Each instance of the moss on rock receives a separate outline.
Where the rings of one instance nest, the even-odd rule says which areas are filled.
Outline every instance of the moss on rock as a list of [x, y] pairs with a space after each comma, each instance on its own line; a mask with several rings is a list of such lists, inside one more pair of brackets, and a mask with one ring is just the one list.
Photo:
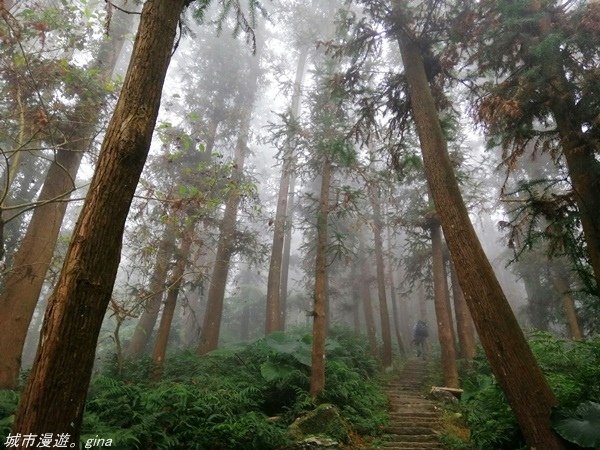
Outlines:
[[349, 427], [341, 416], [338, 409], [333, 404], [321, 404], [315, 409], [296, 419], [289, 427], [289, 434], [296, 440], [301, 440], [311, 436], [325, 436], [334, 439], [339, 442], [346, 443], [350, 441], [349, 432]]

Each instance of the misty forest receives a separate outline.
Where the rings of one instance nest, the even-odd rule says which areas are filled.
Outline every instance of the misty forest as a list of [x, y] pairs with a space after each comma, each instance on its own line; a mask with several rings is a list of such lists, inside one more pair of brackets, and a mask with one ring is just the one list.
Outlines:
[[235, 449], [450, 449], [515, 450], [600, 449], [600, 1], [587, 0], [0, 0], [0, 448]]

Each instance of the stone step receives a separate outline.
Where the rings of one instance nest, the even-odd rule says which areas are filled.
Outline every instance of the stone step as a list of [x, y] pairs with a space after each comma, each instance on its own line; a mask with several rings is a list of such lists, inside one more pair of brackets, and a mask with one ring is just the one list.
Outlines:
[[427, 399], [422, 391], [424, 382], [428, 374], [427, 362], [421, 359], [408, 361], [406, 366], [397, 378], [389, 381], [385, 388], [389, 403], [389, 422], [383, 430], [385, 441], [382, 445], [385, 450], [400, 449], [404, 450], [431, 449], [442, 449], [443, 447], [439, 441], [438, 436], [435, 430], [441, 421], [439, 414], [436, 410], [436, 403]]
[[390, 410], [393, 410], [397, 412], [401, 410], [411, 410], [422, 409], [426, 412], [431, 411], [435, 411], [435, 403], [429, 403], [422, 401], [389, 401]]
[[389, 411], [389, 414], [394, 416], [401, 417], [413, 416], [424, 417], [439, 417], [438, 411], [436, 409], [434, 405], [430, 408], [397, 408], [393, 411]]
[[420, 398], [422, 399], [427, 397], [425, 395], [415, 391], [401, 392], [395, 390], [393, 391], [387, 391], [387, 393], [390, 397], [397, 398], [395, 397], [404, 398]]
[[387, 450], [410, 450], [431, 449], [442, 449], [444, 448], [441, 444], [437, 443], [386, 443], [381, 447]]
[[403, 404], [401, 405], [391, 405], [389, 412], [392, 413], [417, 413], [416, 415], [421, 415], [419, 413], [430, 412], [435, 412], [435, 405], [417, 404]]
[[420, 443], [427, 442], [440, 443], [436, 434], [388, 434], [386, 437], [385, 442], [403, 442]]
[[438, 424], [441, 420], [436, 417], [412, 416], [396, 417], [390, 416], [390, 423], [394, 422], [398, 424], [410, 424], [421, 423], [425, 426], [430, 426], [430, 424]]
[[390, 420], [393, 425], [388, 425], [388, 427], [425, 427], [433, 429], [437, 429], [441, 422], [439, 419], [434, 419], [414, 418], [416, 419], [404, 420], [406, 419]]
[[392, 424], [383, 428], [383, 432], [387, 434], [404, 435], [435, 435], [435, 431], [430, 427], [415, 425], [409, 426], [396, 424]]
[[420, 397], [391, 397], [390, 399], [389, 397], [390, 403], [399, 404], [405, 403], [410, 404], [421, 404], [434, 405], [435, 403], [434, 401]]
[[402, 442], [384, 442], [379, 445], [383, 448], [399, 448], [403, 449], [412, 448], [443, 448], [442, 444], [438, 442]]

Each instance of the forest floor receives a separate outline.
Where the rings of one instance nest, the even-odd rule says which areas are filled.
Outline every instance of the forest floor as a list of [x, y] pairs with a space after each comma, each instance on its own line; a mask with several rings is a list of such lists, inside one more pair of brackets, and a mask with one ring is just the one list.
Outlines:
[[389, 422], [384, 431], [384, 441], [381, 447], [386, 450], [399, 449], [405, 450], [420, 449], [444, 449], [438, 438], [442, 419], [442, 412], [435, 401], [427, 399], [422, 391], [428, 377], [428, 362], [420, 358], [410, 358], [397, 376], [390, 380], [384, 388], [389, 399]]

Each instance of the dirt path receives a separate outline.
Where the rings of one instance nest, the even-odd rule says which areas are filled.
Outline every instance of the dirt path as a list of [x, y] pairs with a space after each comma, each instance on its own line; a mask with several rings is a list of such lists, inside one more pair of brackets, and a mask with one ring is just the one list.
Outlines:
[[387, 384], [386, 389], [390, 404], [390, 421], [385, 430], [383, 449], [387, 450], [396, 449], [408, 450], [425, 449], [444, 449], [438, 438], [435, 429], [439, 426], [441, 412], [435, 408], [435, 402], [426, 399], [422, 392], [422, 388], [427, 375], [427, 362], [421, 359], [414, 358], [407, 361], [406, 365], [399, 375]]

